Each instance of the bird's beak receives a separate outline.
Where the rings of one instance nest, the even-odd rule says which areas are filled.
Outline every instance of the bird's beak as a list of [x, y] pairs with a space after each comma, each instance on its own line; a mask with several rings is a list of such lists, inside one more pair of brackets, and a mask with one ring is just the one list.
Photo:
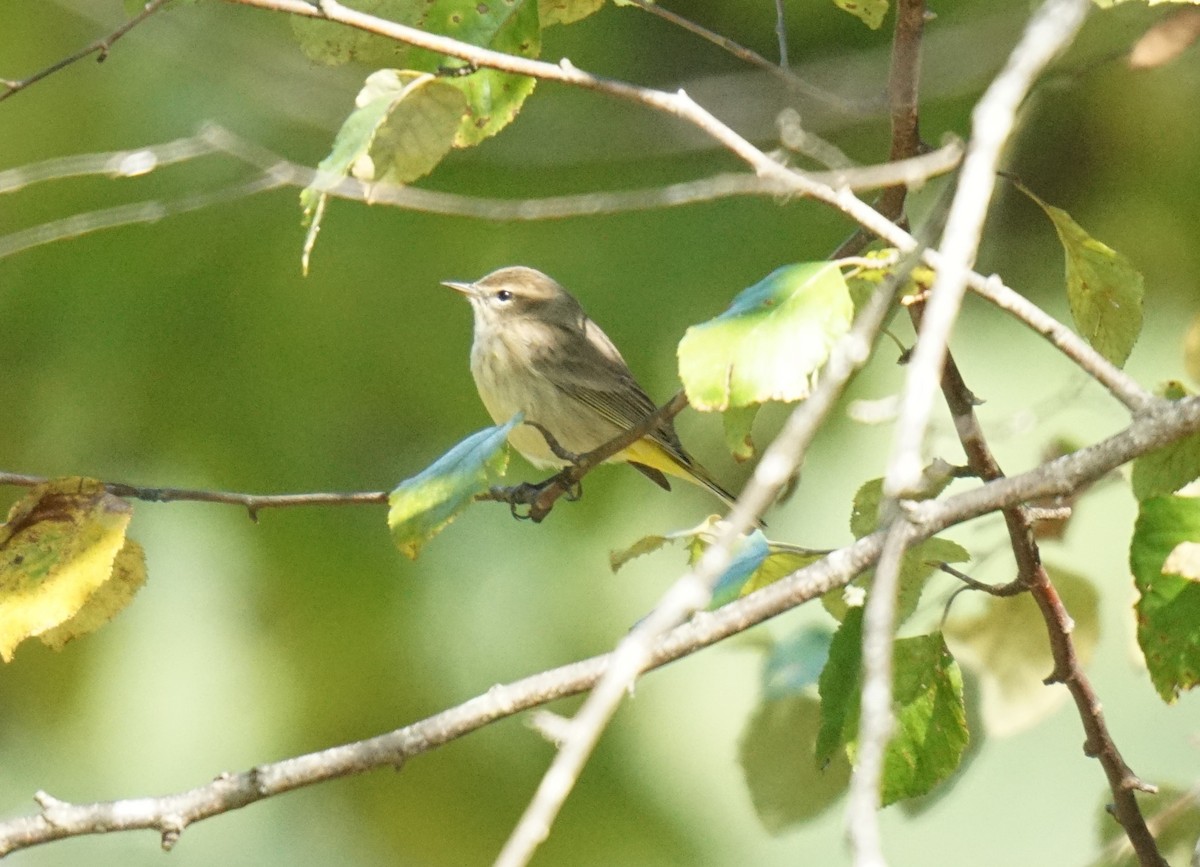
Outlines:
[[451, 281], [442, 281], [441, 285], [452, 289], [460, 293], [469, 297], [475, 293], [474, 285], [471, 283]]

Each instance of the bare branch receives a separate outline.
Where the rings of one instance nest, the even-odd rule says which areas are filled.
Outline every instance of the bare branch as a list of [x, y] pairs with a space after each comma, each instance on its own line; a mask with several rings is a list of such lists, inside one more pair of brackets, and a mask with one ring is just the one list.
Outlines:
[[[173, 200], [153, 200], [83, 213], [0, 237], [0, 259], [37, 246], [118, 226], [154, 222], [168, 216], [286, 186], [302, 188], [318, 181], [318, 171], [289, 161], [214, 124], [205, 124], [195, 136], [133, 150], [80, 155], [50, 160], [0, 172], [0, 195], [43, 181], [90, 175], [137, 177], [160, 167], [216, 153], [225, 153], [260, 170], [263, 174], [241, 185]], [[735, 196], [785, 197], [794, 194], [789, 185], [748, 174], [727, 173], [657, 188], [514, 200], [473, 197], [392, 184], [366, 184], [350, 177], [327, 189], [329, 196], [426, 212], [491, 220], [537, 220], [619, 213], [645, 209], [680, 206]], [[963, 151], [956, 141], [936, 151], [897, 163], [855, 167], [811, 175], [821, 183], [865, 190], [893, 184], [916, 185], [956, 167]]]
[[[191, 501], [236, 505], [247, 509], [252, 520], [257, 520], [257, 513], [264, 509], [303, 506], [322, 506], [378, 504], [387, 502], [388, 491], [364, 492], [321, 492], [274, 495], [178, 488], [137, 486], [119, 482], [103, 482], [105, 489], [113, 495], [150, 502], [168, 502]], [[0, 486], [33, 487], [51, 481], [45, 477], [5, 472], [0, 472]]]
[[[881, 804], [880, 795], [884, 761], [893, 725], [891, 702], [893, 632], [901, 566], [908, 539], [905, 525], [898, 521], [890, 526], [864, 613], [862, 646], [863, 676], [860, 699], [861, 711], [857, 753], [849, 790], [847, 809], [847, 831], [856, 866], [882, 867], [884, 861], [877, 815]], [[902, 0], [897, 5], [888, 88], [891, 122], [890, 158], [911, 158], [920, 153], [918, 102], [921, 49], [925, 12], [925, 0]], [[892, 221], [903, 221], [908, 187], [898, 186], [885, 189], [878, 204], [882, 213]]]
[[161, 8], [168, 0], [150, 0], [139, 14], [115, 30], [107, 36], [92, 43], [73, 54], [24, 79], [15, 81], [0, 80], [0, 101], [7, 99], [16, 93], [92, 54], [99, 54], [97, 60], [101, 62], [106, 59], [108, 52], [117, 41]]
[[799, 77], [788, 68], [786, 36], [782, 5], [777, 6], [776, 32], [779, 40], [781, 59], [779, 64], [773, 63], [763, 56], [720, 34], [712, 31], [685, 17], [647, 0], [628, 0], [632, 5], [663, 19], [719, 47], [747, 63], [772, 74], [792, 91], [811, 98], [845, 114], [857, 117], [867, 116], [876, 109], [875, 105], [853, 101], [812, 84]]
[[885, 479], [885, 494], [898, 497], [919, 485], [922, 462], [921, 452], [950, 334], [959, 311], [993, 191], [1000, 154], [1014, 129], [1017, 110], [1039, 73], [1073, 40], [1089, 8], [1088, 0], [1047, 0], [1034, 15], [1004, 68], [993, 81], [973, 111], [973, 132], [943, 236], [931, 298], [906, 378], [893, 449]]

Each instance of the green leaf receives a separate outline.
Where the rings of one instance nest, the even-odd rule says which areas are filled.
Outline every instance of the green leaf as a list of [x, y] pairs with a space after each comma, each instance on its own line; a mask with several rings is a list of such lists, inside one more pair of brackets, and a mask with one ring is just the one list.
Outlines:
[[873, 478], [862, 484], [854, 495], [850, 520], [850, 529], [855, 538], [861, 538], [875, 531], [878, 525], [879, 511], [883, 496], [882, 492], [883, 484], [883, 478]]
[[[423, 28], [482, 47], [519, 57], [536, 58], [541, 49], [538, 0], [490, 0], [486, 3], [475, 0], [439, 0], [431, 6]], [[512, 121], [535, 86], [536, 78], [515, 75], [488, 68], [481, 68], [469, 74], [446, 80], [448, 84], [461, 90], [466, 98], [467, 110], [455, 135], [454, 146], [460, 148], [472, 146], [500, 131]], [[443, 56], [429, 55], [428, 65], [416, 67], [434, 70], [448, 65], [461, 65], [463, 61]]]
[[[1167, 572], [1168, 558], [1184, 543], [1200, 543], [1200, 499], [1168, 496], [1144, 500], [1140, 505], [1130, 551], [1130, 563], [1140, 597], [1136, 605], [1139, 644], [1144, 655], [1152, 682], [1163, 700], [1170, 703], [1177, 699], [1181, 691], [1190, 689], [1200, 682], [1200, 583], [1179, 572]], [[1186, 570], [1185, 561], [1175, 560], [1169, 568]]]
[[818, 766], [825, 766], [838, 750], [853, 738], [858, 716], [861, 675], [861, 655], [863, 610], [860, 605], [848, 611], [831, 642], [828, 659], [819, 679], [821, 725], [816, 741], [815, 756]]
[[768, 833], [779, 834], [826, 811], [846, 789], [850, 775], [850, 765], [844, 753], [833, 754], [825, 767], [817, 768], [812, 759], [821, 712], [816, 699], [803, 695], [791, 695], [781, 698], [763, 700], [747, 723], [739, 745], [739, 759], [754, 809]]
[[1103, 356], [1117, 366], [1123, 366], [1139, 336], [1142, 324], [1143, 277], [1124, 256], [1092, 237], [1063, 210], [1046, 203], [1020, 184], [1019, 188], [1043, 209], [1054, 225], [1066, 255], [1067, 295], [1073, 318], [1083, 337]]
[[[978, 613], [970, 616], [951, 616], [945, 626], [945, 632], [956, 657], [963, 667], [978, 676], [982, 698], [982, 718], [989, 734], [1005, 737], [1027, 730], [1050, 715], [1069, 699], [1065, 690], [1047, 688], [1043, 680], [1053, 671], [1054, 661], [1050, 651], [1044, 618], [1029, 593], [1011, 597], [987, 597]], [[1052, 566], [1047, 568], [1055, 588], [1074, 623], [1072, 638], [1081, 664], [1086, 667], [1092, 658], [1100, 636], [1100, 596], [1093, 583], [1084, 576]]]
[[[874, 478], [862, 484], [856, 493], [853, 501], [849, 527], [856, 538], [861, 538], [875, 531], [879, 525], [879, 511], [882, 497], [883, 478]], [[954, 468], [944, 461], [934, 460], [923, 469], [919, 491], [908, 498], [921, 500], [935, 498], [943, 492], [955, 478]]]
[[449, 151], [466, 107], [462, 91], [428, 74], [405, 70], [384, 69], [371, 74], [356, 99], [357, 108], [349, 115], [336, 136], [332, 151], [319, 165], [316, 181], [301, 192], [300, 199], [309, 228], [302, 258], [303, 271], [307, 274], [309, 257], [321, 224], [328, 189], [338, 184], [349, 174], [368, 184], [379, 182], [405, 184], [430, 172]]
[[[330, 65], [340, 65], [352, 61], [376, 67], [406, 65], [405, 56], [411, 51], [407, 45], [363, 30], [315, 18], [292, 16], [293, 33], [305, 54], [312, 60]], [[421, 12], [427, 4], [422, 0], [356, 0], [353, 7], [356, 11], [407, 26], [421, 27]]]
[[543, 29], [556, 24], [570, 24], [589, 16], [600, 9], [604, 5], [604, 0], [539, 0], [538, 6], [540, 22]]
[[[933, 787], [950, 776], [958, 767], [969, 740], [963, 696], [961, 673], [939, 633], [896, 640], [893, 653], [893, 709], [897, 724], [885, 755], [881, 796], [883, 805], [928, 793]], [[829, 760], [842, 745], [853, 760], [859, 721], [861, 680], [862, 607], [850, 609], [830, 645], [829, 660], [820, 678], [821, 726], [817, 739], [816, 757], [819, 764]]]
[[[1131, 475], [1132, 487], [1135, 497], [1140, 501], [1159, 496], [1170, 494], [1200, 477], [1200, 434], [1193, 434], [1142, 456], [1134, 461]], [[1179, 382], [1168, 383], [1163, 390], [1165, 397], [1172, 400], [1181, 399], [1189, 394]]]
[[723, 426], [726, 444], [735, 460], [742, 463], [755, 455], [755, 448], [752, 437], [752, 429], [759, 407], [755, 406], [731, 408], [722, 413]]
[[957, 770], [969, 741], [960, 671], [939, 633], [897, 640], [893, 660], [894, 674], [893, 701], [896, 725], [885, 757], [880, 803], [885, 806], [900, 800], [926, 794]]
[[[354, 9], [431, 33], [447, 36], [469, 44], [527, 58], [536, 58], [541, 51], [538, 0], [361, 0]], [[307, 55], [322, 62], [338, 64], [353, 60], [376, 66], [400, 67], [432, 73], [464, 67], [460, 59], [404, 45], [383, 37], [329, 22], [295, 16], [292, 25]], [[468, 107], [455, 134], [455, 147], [468, 147], [499, 131], [513, 119], [536, 83], [534, 79], [482, 68], [466, 75], [439, 80], [463, 92]]]
[[834, 0], [835, 5], [858, 18], [872, 30], [879, 29], [888, 10], [888, 0]]
[[481, 430], [465, 439], [419, 474], [400, 483], [389, 495], [388, 523], [395, 544], [406, 556], [415, 559], [423, 545], [445, 528], [460, 512], [473, 502], [475, 496], [486, 491], [494, 480], [503, 474], [507, 461], [507, 451], [503, 448], [507, 435], [523, 418], [519, 414], [505, 424]]
[[101, 482], [92, 479], [64, 478], [41, 484], [12, 506], [6, 523], [0, 526], [0, 657], [9, 662], [18, 644], [35, 635], [56, 650], [72, 639], [100, 628], [124, 608], [145, 580], [144, 558], [139, 546], [124, 535], [133, 512], [129, 502], [108, 493]]
[[678, 347], [679, 370], [690, 404], [701, 411], [721, 411], [771, 401], [794, 401], [808, 397], [818, 369], [826, 361], [833, 343], [849, 329], [854, 308], [843, 275], [835, 263], [823, 262], [784, 266], [737, 296], [727, 311], [708, 322], [690, 327]]

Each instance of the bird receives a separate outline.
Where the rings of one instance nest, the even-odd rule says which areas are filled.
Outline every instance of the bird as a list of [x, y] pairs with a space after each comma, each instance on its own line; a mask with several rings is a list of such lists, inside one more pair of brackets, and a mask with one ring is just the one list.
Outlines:
[[[562, 450], [582, 456], [648, 418], [658, 408], [635, 378], [616, 346], [569, 292], [550, 276], [528, 266], [505, 266], [474, 282], [443, 281], [443, 285], [464, 295], [473, 309], [472, 375], [485, 408], [497, 424], [506, 423], [520, 411], [525, 419], [508, 433], [509, 443], [534, 466], [544, 469], [565, 467], [569, 461], [552, 449], [539, 427], [546, 429]], [[607, 460], [628, 463], [662, 488], [670, 490], [668, 474], [705, 488], [729, 506], [736, 499], [683, 447], [670, 418], [657, 423], [646, 435]]]

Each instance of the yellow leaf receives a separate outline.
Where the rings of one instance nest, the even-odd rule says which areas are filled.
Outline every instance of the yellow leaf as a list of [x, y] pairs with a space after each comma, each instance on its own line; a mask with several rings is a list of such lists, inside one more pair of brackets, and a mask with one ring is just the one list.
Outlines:
[[[124, 536], [133, 510], [127, 501], [107, 493], [99, 481], [69, 477], [40, 485], [12, 507], [6, 523], [0, 526], [0, 657], [9, 662], [17, 645], [28, 637], [40, 636], [57, 649], [72, 638], [98, 628], [123, 608], [144, 580], [141, 549]], [[115, 577], [126, 587], [123, 591], [107, 590], [97, 593]], [[56, 635], [47, 635], [61, 626]]]

